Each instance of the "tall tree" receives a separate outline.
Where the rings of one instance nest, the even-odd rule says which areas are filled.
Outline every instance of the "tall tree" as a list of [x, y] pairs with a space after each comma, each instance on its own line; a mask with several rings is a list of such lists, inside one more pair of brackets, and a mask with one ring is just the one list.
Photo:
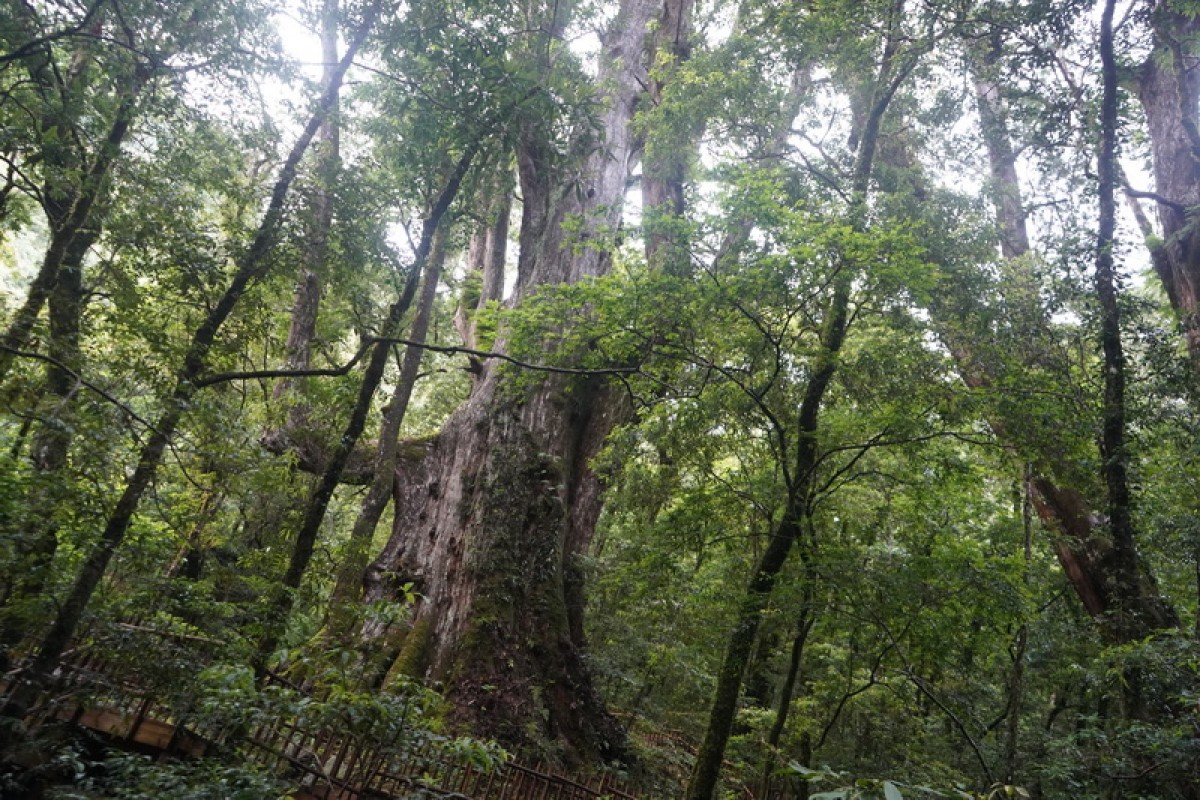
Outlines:
[[[1033, 445], [1035, 473], [1030, 484], [1040, 519], [1062, 536], [1056, 544], [1056, 555], [1085, 609], [1103, 625], [1112, 641], [1129, 642], [1143, 637], [1155, 630], [1177, 626], [1178, 616], [1162, 597], [1144, 563], [1140, 563], [1129, 531], [1128, 500], [1120, 501], [1120, 487], [1109, 486], [1123, 510], [1112, 523], [1113, 551], [1087, 497], [1086, 477], [1081, 484], [1077, 467], [1048, 440], [1021, 436], [1023, 446]], [[1018, 275], [1027, 274], [1032, 253], [1004, 99], [999, 86], [1000, 33], [994, 31], [988, 47], [972, 54], [976, 103], [990, 170], [991, 192], [1003, 258], [1009, 259]], [[1002, 381], [1003, 359], [981, 357], [975, 344], [949, 321], [948, 313], [962, 314], [965, 309], [954, 302], [935, 305], [933, 311], [943, 337], [959, 365], [964, 381], [973, 388], [989, 390]], [[1107, 357], [1120, 362], [1119, 317], [1114, 297], [1108, 293], [1102, 320]], [[1020, 424], [1002, 411], [990, 421], [1001, 438], [1012, 438]], [[1111, 243], [1099, 247], [1097, 281], [1106, 285], [1112, 282], [1111, 269], [1102, 268], [1112, 249]], [[1038, 336], [1050, 338], [1050, 324], [1044, 309], [1031, 309]], [[1119, 363], [1107, 365], [1104, 380], [1120, 382], [1111, 371]], [[1116, 395], [1124, 392], [1117, 386], [1105, 390]], [[1124, 403], [1111, 400], [1109, 410]], [[1114, 465], [1105, 454], [1106, 470]], [[1106, 476], [1106, 481], [1122, 482], [1114, 476]], [[1036, 354], [1018, 356], [1033, 361]]]
[[[339, 177], [341, 126], [337, 101], [322, 124], [313, 147], [316, 161], [306, 229], [307, 244], [297, 278], [286, 345], [286, 368], [291, 371], [302, 371], [310, 366], [314, 338], [316, 334], [324, 274], [326, 270], [334, 212], [336, 185]], [[289, 379], [278, 381], [273, 391], [274, 399], [288, 398], [289, 404], [285, 422], [281, 428], [267, 431], [262, 438], [266, 447], [280, 453], [290, 447], [300, 450], [298, 457], [301, 463], [316, 465], [324, 460], [314, 451], [316, 435], [300, 436], [308, 424], [302, 389]], [[335, 78], [339, 59], [338, 53], [340, 12], [338, 0], [322, 0], [319, 16], [320, 39], [323, 64], [322, 87], [327, 89]]]
[[[624, 753], [623, 734], [603, 709], [581, 655], [578, 557], [588, 545], [600, 507], [600, 483], [588, 464], [623, 411], [615, 395], [597, 390], [597, 380], [556, 375], [532, 386], [494, 364], [485, 365], [469, 401], [455, 413], [419, 458], [402, 464], [392, 539], [372, 567], [368, 598], [387, 597], [390, 581], [414, 582], [423, 596], [403, 650], [420, 654], [418, 669], [444, 681], [460, 721], [514, 745], [531, 747], [550, 739], [565, 743], [568, 758], [614, 758]], [[586, 153], [573, 180], [555, 162], [556, 143], [543, 126], [524, 124], [517, 156], [522, 205], [516, 297], [518, 302], [547, 285], [576, 283], [608, 272], [622, 217], [626, 184], [641, 147], [632, 123], [646, 81], [646, 54], [655, 34], [674, 35], [653, 25], [665, 7], [655, 0], [625, 0], [603, 35], [594, 126], [578, 121], [568, 152]], [[558, 39], [566, 23], [561, 6], [553, 5], [533, 11], [533, 27], [549, 32], [535, 47], [546, 68], [566, 56]], [[670, 17], [678, 21], [692, 12], [683, 4]]]
[[1150, 243], [1160, 253], [1154, 260], [1155, 269], [1181, 321], [1192, 360], [1200, 371], [1200, 240], [1191, 210], [1200, 204], [1200, 128], [1197, 121], [1200, 107], [1200, 72], [1196, 69], [1200, 32], [1200, 17], [1190, 8], [1170, 0], [1146, 2], [1154, 48], [1137, 70], [1136, 81], [1138, 96], [1146, 118], [1156, 190], [1152, 197], [1157, 205], [1162, 241]]
[[[73, 482], [65, 467], [79, 419], [74, 414], [82, 387], [83, 324], [92, 287], [85, 275], [86, 261], [115, 211], [113, 195], [130, 191], [121, 152], [137, 122], [155, 123], [172, 115], [173, 103], [154, 94], [173, 94], [166, 84], [196, 71], [213, 78], [243, 71], [247, 61], [238, 50], [248, 42], [225, 26], [239, 15], [227, 7], [214, 6], [207, 23], [156, 6], [125, 9], [146, 15], [141, 29], [127, 25], [120, 12], [94, 2], [75, 21], [69, 9], [19, 4], [13, 8], [12, 50], [2, 65], [6, 71], [22, 67], [29, 79], [15, 82], [6, 96], [10, 105], [28, 104], [38, 114], [22, 150], [28, 150], [18, 168], [45, 213], [49, 238], [38, 270], [0, 345], [0, 382], [19, 355], [46, 360], [45, 387], [40, 406], [29, 410], [40, 419], [29, 441], [30, 476], [24, 514], [2, 521], [3, 536], [24, 559], [3, 592], [6, 605], [10, 602], [0, 648], [14, 646], [26, 630], [29, 609], [20, 607], [41, 595], [57, 545], [62, 514], [44, 514], [45, 509], [69, 506]], [[22, 350], [35, 333], [43, 305], [49, 305], [44, 352]], [[263, 21], [258, 7], [245, 8], [251, 32]], [[4, 386], [9, 402], [20, 403], [18, 380]]]
[[18, 689], [10, 694], [4, 715], [21, 717], [65, 651], [116, 550], [120, 547], [141, 501], [156, 476], [168, 443], [197, 389], [197, 381], [207, 364], [207, 358], [220, 330], [251, 283], [262, 277], [283, 217], [285, 200], [304, 154], [333, 103], [342, 79], [380, 13], [382, 2], [368, 7], [337, 70], [336, 79], [327, 87], [282, 168], [254, 238], [240, 258], [235, 273], [218, 302], [195, 331], [169, 400], [138, 455], [138, 461], [108, 519], [99, 540], [86, 558], [67, 597], [41, 641], [36, 654], [22, 674]]
[[[687, 789], [688, 800], [709, 800], [714, 796], [743, 681], [761, 619], [779, 575], [796, 541], [803, 535], [814, 490], [821, 445], [821, 411], [835, 374], [851, 321], [851, 295], [854, 279], [870, 266], [848, 251], [834, 270], [827, 304], [821, 319], [819, 348], [795, 415], [795, 428], [775, 426], [779, 452], [784, 458], [785, 503], [765, 549], [755, 566], [741, 601], [719, 673], [708, 724]], [[886, 7], [879, 44], [880, 56], [873, 75], [861, 77], [862, 85], [854, 87], [862, 103], [861, 114], [850, 140], [856, 145], [845, 224], [857, 235], [868, 230], [868, 196], [885, 115], [897, 92], [929, 44], [905, 47], [901, 23], [906, 9], [902, 1]]]

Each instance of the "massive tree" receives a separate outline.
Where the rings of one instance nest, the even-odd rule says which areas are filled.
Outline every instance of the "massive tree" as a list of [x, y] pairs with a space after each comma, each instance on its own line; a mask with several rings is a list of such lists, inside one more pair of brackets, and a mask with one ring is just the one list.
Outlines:
[[[0, 13], [0, 154], [9, 167], [0, 184], [1, 259], [18, 259], [31, 290], [10, 308], [0, 352], [0, 500], [0, 582], [18, 602], [3, 610], [8, 641], [42, 639], [29, 677], [52, 677], [64, 650], [109, 640], [110, 631], [183, 630], [229, 662], [187, 684], [284, 665], [309, 684], [385, 704], [414, 690], [413, 676], [445, 689], [453, 725], [568, 765], [621, 758], [642, 721], [700, 743], [690, 788], [679, 749], [650, 760], [656, 795], [710, 800], [719, 784], [771, 796], [808, 780], [875, 778], [984, 791], [1000, 777], [1048, 793], [1182, 793], [1194, 782], [1194, 642], [1179, 634], [1178, 615], [1195, 607], [1193, 566], [1175, 547], [1196, 533], [1193, 378], [1181, 353], [1195, 355], [1196, 21], [1185, 7], [1165, 1], [1081, 15], [1084, 4], [806, 3], [633, 0], [605, 3], [437, 1], [340, 4], [347, 19], [380, 8], [384, 19], [340, 104], [337, 0], [307, 2], [324, 35], [323, 99], [285, 161], [273, 114], [251, 101], [254, 125], [206, 114], [227, 86], [209, 86], [204, 41], [234, 42], [240, 4], [34, 0]], [[1159, 211], [1152, 256], [1170, 303], [1124, 287], [1115, 155], [1141, 153], [1154, 165], [1155, 191], [1127, 185], [1126, 196]], [[386, 545], [373, 537], [389, 499], [396, 508]], [[22, 214], [42, 208], [48, 229], [20, 232]], [[605, 606], [585, 630], [585, 584]], [[38, 687], [16, 683], [15, 716]], [[48, 631], [22, 607], [56, 611]], [[1162, 333], [1173, 309], [1188, 339]], [[617, 726], [605, 702], [632, 713]], [[1142, 108], [1117, 102], [1134, 88]]]
[[[458, 717], [473, 728], [520, 746], [556, 741], [566, 745], [568, 758], [613, 758], [624, 754], [623, 735], [602, 707], [582, 658], [582, 577], [576, 559], [588, 546], [600, 508], [600, 482], [589, 463], [625, 410], [622, 397], [597, 378], [556, 375], [531, 381], [493, 363], [483, 364], [469, 401], [450, 418], [439, 434], [400, 466], [393, 537], [369, 572], [368, 598], [378, 598], [411, 581], [422, 596], [401, 654], [409, 668], [445, 682]], [[547, 127], [526, 123], [516, 152], [522, 204], [515, 302], [535, 294], [542, 286], [574, 283], [606, 274], [619, 239], [626, 186], [642, 145], [632, 123], [644, 90], [652, 41], [671, 41], [691, 8], [685, 3], [625, 0], [603, 34], [593, 120], [576, 119], [571, 142], [556, 141]], [[549, 37], [535, 46], [547, 58], [566, 58], [557, 39], [566, 23], [556, 5], [533, 13]], [[557, 148], [583, 160], [560, 162]]]

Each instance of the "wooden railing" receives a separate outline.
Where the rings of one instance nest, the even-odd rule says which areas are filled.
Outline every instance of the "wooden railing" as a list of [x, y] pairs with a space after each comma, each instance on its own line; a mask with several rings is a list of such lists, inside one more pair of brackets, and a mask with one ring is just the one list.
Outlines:
[[[433, 796], [481, 800], [634, 800], [634, 796], [618, 787], [607, 774], [585, 784], [539, 765], [529, 766], [508, 762], [490, 768], [470, 758], [449, 753], [435, 742], [399, 747], [397, 742], [371, 741], [341, 729], [312, 730], [292, 719], [276, 717], [237, 732], [251, 758], [267, 769], [293, 780], [311, 799], [346, 800], [407, 796], [419, 789]], [[26, 723], [31, 731], [53, 720], [71, 720], [130, 745], [183, 757], [200, 757], [227, 744], [231, 731], [210, 728], [194, 714], [196, 698], [187, 691], [167, 696], [153, 685], [110, 662], [99, 649], [80, 648], [66, 657], [51, 686], [45, 687], [31, 707]], [[123, 625], [125, 634], [172, 639], [178, 635], [138, 625]], [[19, 669], [0, 680], [0, 702], [19, 679]], [[148, 658], [156, 648], [147, 647]]]

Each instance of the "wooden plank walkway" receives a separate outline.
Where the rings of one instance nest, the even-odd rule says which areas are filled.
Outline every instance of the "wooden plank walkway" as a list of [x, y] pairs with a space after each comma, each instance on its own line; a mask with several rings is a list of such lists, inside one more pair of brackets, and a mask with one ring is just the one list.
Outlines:
[[[466, 757], [451, 755], [431, 741], [415, 748], [396, 747], [394, 742], [367, 741], [347, 730], [306, 728], [294, 719], [276, 718], [241, 732], [252, 758], [268, 770], [294, 780], [302, 795], [313, 800], [381, 800], [408, 795], [418, 788], [431, 795], [464, 800], [635, 800], [635, 796], [620, 788], [607, 774], [589, 782], [578, 781], [545, 767], [506, 762], [490, 770]], [[208, 730], [190, 713], [195, 704], [184, 699], [159, 697], [153, 689], [115, 669], [100, 656], [85, 649], [76, 652], [56, 674], [56, 682], [35, 705], [26, 721], [32, 730], [53, 720], [67, 720], [103, 733], [123, 743], [178, 757], [193, 758], [213, 753], [225, 743], [230, 731]], [[0, 683], [0, 702], [12, 684], [16, 671]], [[145, 633], [143, 626], [126, 625], [126, 632]], [[147, 634], [171, 636], [158, 630]]]

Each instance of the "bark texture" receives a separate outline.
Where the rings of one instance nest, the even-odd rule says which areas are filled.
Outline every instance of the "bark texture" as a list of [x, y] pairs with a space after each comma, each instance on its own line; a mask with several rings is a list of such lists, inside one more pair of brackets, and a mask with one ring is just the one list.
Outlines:
[[1158, 201], [1157, 205], [1165, 258], [1155, 260], [1155, 268], [1182, 323], [1194, 368], [1200, 373], [1200, 231], [1196, 224], [1195, 210], [1200, 204], [1200, 129], [1196, 126], [1200, 103], [1200, 59], [1196, 57], [1197, 38], [1200, 34], [1200, 17], [1177, 10], [1178, 5], [1160, 1], [1153, 4], [1154, 50], [1141, 66], [1137, 78], [1138, 96], [1146, 117]]
[[[476, 349], [480, 344], [477, 328], [477, 316], [489, 303], [502, 301], [504, 293], [509, 232], [513, 195], [513, 171], [511, 163], [505, 163], [500, 174], [493, 175], [487, 185], [490, 198], [484, 202], [485, 216], [471, 237], [467, 253], [468, 281], [454, 316], [454, 325], [465, 346]], [[474, 377], [481, 376], [480, 363], [471, 356], [469, 369]]]
[[1098, 168], [1099, 219], [1096, 249], [1095, 286], [1100, 308], [1104, 390], [1101, 445], [1102, 469], [1107, 495], [1109, 537], [1113, 543], [1112, 580], [1120, 585], [1113, 623], [1119, 628], [1118, 636], [1123, 639], [1141, 634], [1147, 626], [1133, 615], [1140, 613], [1137, 606], [1125, 607], [1125, 597], [1136, 600], [1139, 570], [1135, 542], [1136, 534], [1132, 514], [1132, 497], [1128, 480], [1125, 401], [1126, 364], [1121, 333], [1121, 319], [1114, 252], [1116, 221], [1116, 156], [1118, 117], [1118, 80], [1113, 38], [1114, 0], [1106, 0], [1102, 13], [1099, 45], [1102, 69], [1101, 131], [1097, 158]]
[[[476, 732], [495, 737], [518, 750], [537, 751], [567, 763], [615, 759], [625, 755], [624, 732], [605, 711], [582, 658], [581, 581], [576, 559], [588, 546], [600, 508], [600, 482], [588, 465], [612, 428], [626, 413], [622, 399], [596, 379], [556, 377], [540, 381], [484, 364], [473, 394], [433, 440], [414, 447], [401, 463], [394, 530], [385, 551], [369, 570], [368, 599], [379, 598], [411, 580], [423, 596], [399, 660], [407, 669], [444, 682], [458, 720]], [[576, 142], [588, 156], [574, 181], [563, 176], [547, 156], [549, 146], [531, 129], [522, 134], [518, 155], [518, 172], [523, 202], [516, 303], [544, 285], [571, 283], [607, 272], [621, 219], [625, 186], [640, 146], [630, 123], [644, 88], [652, 22], [662, 11], [662, 0], [625, 0], [602, 42], [603, 54], [598, 78], [602, 142]]]

